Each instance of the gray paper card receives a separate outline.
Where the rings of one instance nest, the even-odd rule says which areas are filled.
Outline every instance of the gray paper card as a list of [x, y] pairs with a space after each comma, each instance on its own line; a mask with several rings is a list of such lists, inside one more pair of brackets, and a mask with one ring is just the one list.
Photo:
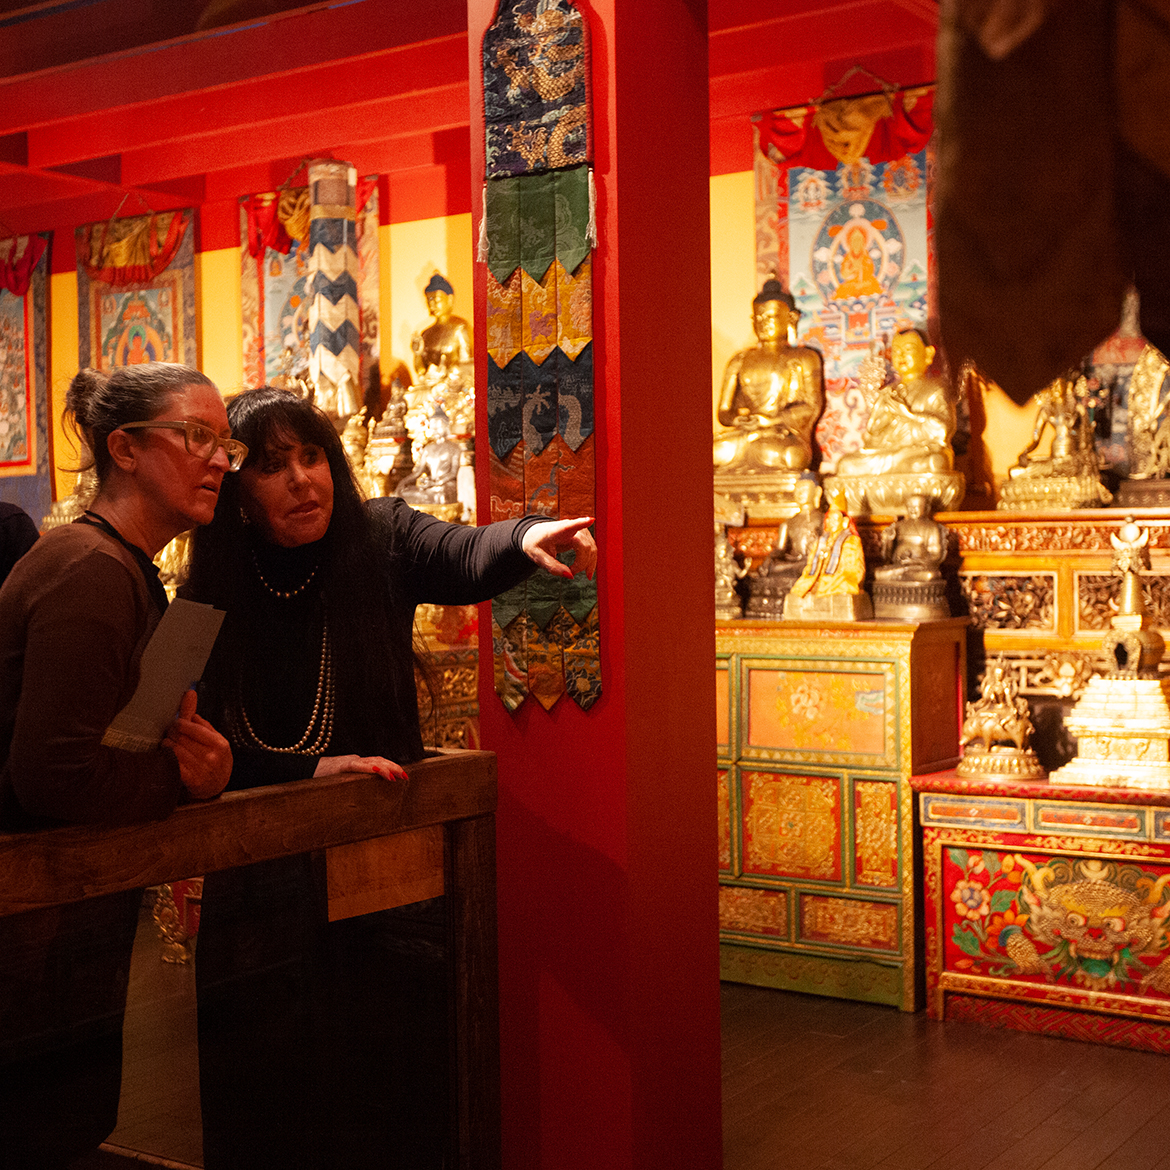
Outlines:
[[178, 599], [169, 605], [142, 655], [139, 682], [132, 699], [115, 718], [103, 736], [102, 745], [138, 752], [150, 751], [157, 747], [177, 713], [183, 694], [200, 679], [225, 614], [209, 605]]

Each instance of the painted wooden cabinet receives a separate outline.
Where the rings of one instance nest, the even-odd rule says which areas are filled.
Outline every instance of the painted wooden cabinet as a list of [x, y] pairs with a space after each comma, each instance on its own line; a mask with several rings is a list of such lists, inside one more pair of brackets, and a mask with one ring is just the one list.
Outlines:
[[927, 1008], [934, 1019], [957, 1019], [1170, 1053], [1170, 792], [1070, 787], [1049, 784], [973, 781], [949, 773], [916, 777], [923, 849]]
[[913, 1011], [920, 999], [921, 975], [915, 956], [912, 773], [937, 771], [955, 764], [965, 672], [966, 617], [921, 623], [717, 623], [719, 850], [721, 977], [727, 980], [883, 1003]]

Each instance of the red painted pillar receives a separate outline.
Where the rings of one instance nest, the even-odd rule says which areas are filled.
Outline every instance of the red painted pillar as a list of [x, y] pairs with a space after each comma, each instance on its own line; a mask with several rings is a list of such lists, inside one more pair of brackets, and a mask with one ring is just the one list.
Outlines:
[[[721, 1165], [716, 853], [710, 334], [707, 33], [705, 0], [578, 0], [589, 26], [599, 246], [594, 256], [594, 333], [597, 417], [597, 508], [603, 696], [587, 714], [564, 698], [547, 714], [530, 698], [515, 715], [506, 712], [492, 691], [489, 645], [482, 651], [480, 701], [484, 745], [500, 755], [498, 842], [504, 1166], [509, 1170], [704, 1170]], [[481, 39], [495, 14], [495, 0], [468, 0], [474, 218], [478, 234], [483, 161]], [[477, 385], [487, 386], [482, 269], [476, 287]], [[480, 513], [487, 515], [487, 460], [480, 460]], [[485, 395], [480, 395], [477, 427], [487, 434]]]

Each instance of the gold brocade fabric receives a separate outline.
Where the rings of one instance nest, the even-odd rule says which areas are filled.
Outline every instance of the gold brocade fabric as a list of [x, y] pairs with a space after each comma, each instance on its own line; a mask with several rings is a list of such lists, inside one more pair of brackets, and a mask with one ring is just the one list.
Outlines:
[[152, 267], [156, 257], [152, 253], [152, 222], [157, 251], [157, 241], [166, 239], [175, 216], [182, 216], [182, 211], [160, 213], [154, 216], [141, 216], [116, 219], [107, 225], [95, 225], [91, 238], [90, 267], [98, 270], [110, 268]]
[[286, 189], [280, 193], [277, 211], [277, 217], [291, 239], [299, 241], [308, 240], [310, 217], [310, 196], [308, 187]]
[[864, 157], [878, 119], [893, 115], [890, 100], [884, 93], [861, 98], [831, 100], [818, 106], [813, 114], [814, 123], [820, 131], [826, 148], [841, 162], [852, 165]]

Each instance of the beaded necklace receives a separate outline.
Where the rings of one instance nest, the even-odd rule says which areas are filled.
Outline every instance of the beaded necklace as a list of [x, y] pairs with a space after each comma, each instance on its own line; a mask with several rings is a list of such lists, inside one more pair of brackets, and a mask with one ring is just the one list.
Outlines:
[[[335, 683], [327, 620], [323, 615], [320, 662], [314, 703], [307, 729], [295, 743], [287, 747], [277, 747], [262, 740], [251, 725], [244, 705], [242, 679], [239, 684], [238, 703], [239, 714], [248, 737], [254, 745], [264, 750], [284, 754], [321, 755], [328, 746], [332, 736], [334, 716]], [[307, 579], [295, 589], [284, 591], [276, 589], [264, 578], [253, 548], [252, 560], [261, 584], [272, 595], [286, 600], [303, 593], [315, 576], [317, 565], [312, 569]]]
[[287, 591], [277, 589], [269, 583], [262, 573], [254, 547], [251, 551], [252, 560], [258, 578], [263, 586], [269, 593], [282, 599], [289, 599], [302, 593], [314, 579], [318, 566], [314, 565], [305, 581], [295, 588]]

